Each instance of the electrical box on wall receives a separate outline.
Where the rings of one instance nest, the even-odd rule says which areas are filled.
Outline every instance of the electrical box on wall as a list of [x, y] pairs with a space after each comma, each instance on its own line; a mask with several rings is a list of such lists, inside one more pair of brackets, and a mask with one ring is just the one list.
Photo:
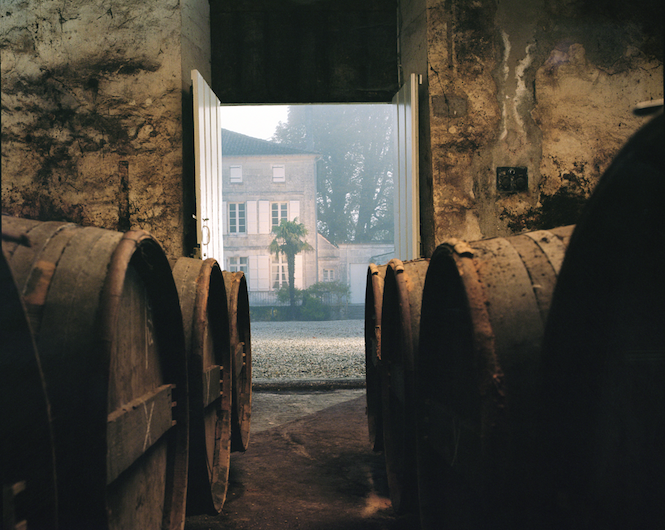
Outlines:
[[520, 192], [528, 190], [528, 173], [526, 167], [497, 167], [497, 190], [501, 192]]

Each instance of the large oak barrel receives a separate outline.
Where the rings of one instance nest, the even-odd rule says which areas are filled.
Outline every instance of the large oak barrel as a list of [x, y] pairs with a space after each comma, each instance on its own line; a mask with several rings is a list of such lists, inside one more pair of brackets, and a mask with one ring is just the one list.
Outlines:
[[662, 528], [665, 517], [665, 208], [665, 120], [661, 109], [660, 113], [629, 140], [599, 181], [576, 226], [555, 289], [545, 335], [542, 373], [545, 422], [540, 455], [541, 471], [546, 478], [541, 498], [551, 501], [543, 527], [586, 529]]
[[417, 462], [419, 502], [422, 528], [533, 528], [525, 492], [536, 478], [529, 455], [533, 448], [539, 411], [536, 404], [542, 337], [556, 279], [573, 226], [503, 238], [493, 238], [468, 244], [454, 239], [438, 247], [432, 257], [423, 293], [417, 377], [418, 399], [417, 413], [418, 435]]
[[220, 267], [214, 259], [201, 260], [181, 257], [174, 266], [173, 273], [180, 298], [188, 357], [190, 417], [190, 453], [187, 498], [187, 514], [217, 514], [221, 512], [227, 494], [231, 447], [231, 382], [232, 378], [226, 290]]
[[[0, 482], [2, 488], [2, 500], [0, 504], [0, 520], [3, 528], [10, 529], [21, 528], [49, 530], [55, 529], [57, 524], [57, 508], [51, 419], [39, 359], [20, 295], [8, 264], [2, 252], [0, 259]], [[11, 236], [3, 231], [3, 240], [11, 244], [29, 244]]]
[[381, 378], [380, 372], [381, 368], [381, 323], [384, 281], [387, 265], [378, 266], [370, 263], [367, 274], [365, 305], [365, 349], [366, 395], [369, 439], [373, 451], [383, 451], [383, 434]]
[[159, 243], [144, 231], [121, 233], [57, 222], [40, 222], [4, 217], [2, 224], [30, 239], [31, 246], [7, 247], [8, 262], [15, 274], [29, 316], [40, 357], [52, 416], [56, 470], [59, 527], [70, 529], [104, 528], [181, 529], [184, 524], [187, 471], [188, 419], [187, 370], [181, 311], [169, 263]]
[[421, 300], [429, 259], [420, 259], [404, 262], [395, 258], [388, 263], [385, 277], [382, 310], [381, 354], [382, 358], [381, 381], [385, 463], [391, 500], [395, 511], [400, 514], [414, 512], [417, 505], [417, 486], [415, 468], [416, 427], [415, 420], [415, 359], [419, 346]]
[[230, 344], [233, 368], [232, 438], [231, 447], [232, 451], [246, 451], [249, 442], [251, 415], [252, 379], [251, 362], [251, 341], [249, 303], [246, 280], [243, 272], [233, 272], [223, 271], [224, 280], [226, 288], [229, 323]]

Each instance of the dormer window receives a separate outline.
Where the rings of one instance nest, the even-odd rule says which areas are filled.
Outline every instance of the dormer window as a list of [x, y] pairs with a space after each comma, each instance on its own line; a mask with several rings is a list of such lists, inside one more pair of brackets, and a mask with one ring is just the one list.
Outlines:
[[230, 183], [242, 183], [242, 166], [240, 165], [233, 165], [235, 166], [230, 166]]
[[283, 165], [272, 165], [272, 181], [275, 182], [285, 182], [285, 166]]

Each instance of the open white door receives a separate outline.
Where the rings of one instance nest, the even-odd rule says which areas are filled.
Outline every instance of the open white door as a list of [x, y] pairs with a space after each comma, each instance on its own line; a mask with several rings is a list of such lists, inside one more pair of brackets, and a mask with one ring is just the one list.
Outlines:
[[224, 211], [222, 201], [222, 175], [221, 110], [220, 101], [197, 70], [192, 70], [191, 75], [193, 87], [195, 166], [197, 237], [202, 259], [215, 258], [224, 269], [223, 253]]
[[420, 257], [419, 179], [418, 162], [418, 78], [417, 74], [411, 74], [409, 81], [401, 88], [394, 98], [395, 113], [396, 149], [394, 185], [395, 192], [394, 203], [395, 210], [394, 223], [395, 256], [404, 261]]

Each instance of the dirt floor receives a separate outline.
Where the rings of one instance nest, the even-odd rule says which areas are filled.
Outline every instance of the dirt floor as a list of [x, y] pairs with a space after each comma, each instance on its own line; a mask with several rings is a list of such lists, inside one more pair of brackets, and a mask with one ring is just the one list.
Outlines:
[[365, 390], [335, 390], [307, 392], [253, 392], [251, 443], [246, 453], [234, 453], [232, 457], [229, 487], [226, 504], [221, 515], [188, 517], [184, 530], [260, 530], [267, 529], [346, 530], [406, 530], [416, 527], [411, 520], [394, 516], [388, 495], [382, 454], [372, 452], [369, 446], [365, 409]]

